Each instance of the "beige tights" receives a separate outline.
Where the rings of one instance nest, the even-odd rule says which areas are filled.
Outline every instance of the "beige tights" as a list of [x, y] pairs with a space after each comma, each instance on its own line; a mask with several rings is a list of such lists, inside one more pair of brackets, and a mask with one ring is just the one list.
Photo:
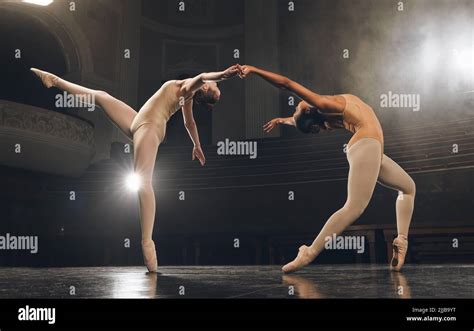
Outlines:
[[135, 152], [134, 157], [134, 165], [135, 171], [140, 175], [141, 181], [141, 187], [139, 191], [140, 218], [142, 234], [142, 244], [151, 244], [155, 215], [155, 198], [152, 183], [152, 178], [156, 156], [160, 142], [156, 133], [156, 128], [150, 125], [143, 125], [132, 135], [130, 128], [133, 120], [137, 113], [128, 105], [104, 92], [91, 89], [75, 84], [43, 71], [35, 71], [47, 86], [54, 86], [69, 93], [76, 95], [80, 95], [87, 94], [94, 95], [95, 101], [105, 112], [112, 122], [124, 132], [129, 138], [133, 139]]
[[310, 247], [302, 246], [296, 259], [282, 268], [286, 272], [294, 271], [308, 264], [318, 256], [324, 248], [327, 237], [340, 234], [357, 219], [361, 216], [371, 199], [377, 180], [383, 185], [396, 190], [400, 192], [396, 202], [397, 229], [399, 234], [407, 236], [414, 206], [415, 190], [415, 183], [403, 169], [386, 155], [381, 156], [381, 145], [378, 140], [371, 138], [363, 138], [350, 147], [347, 156], [350, 167], [348, 179], [348, 193], [347, 200], [343, 207], [334, 213], [325, 224]]

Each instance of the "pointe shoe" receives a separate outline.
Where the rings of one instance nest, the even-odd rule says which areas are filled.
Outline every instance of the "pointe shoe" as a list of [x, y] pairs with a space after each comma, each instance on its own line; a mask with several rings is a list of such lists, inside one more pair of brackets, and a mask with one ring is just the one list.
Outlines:
[[45, 87], [50, 88], [54, 86], [56, 81], [58, 78], [58, 77], [48, 72], [44, 71], [34, 68], [30, 68], [30, 69], [42, 82]]
[[312, 258], [309, 252], [309, 247], [304, 245], [299, 248], [299, 251], [297, 257], [291, 262], [282, 267], [282, 271], [285, 273], [289, 273], [294, 272], [306, 266], [311, 263], [314, 258]]
[[404, 235], [398, 235], [394, 240], [392, 246], [393, 244], [393, 255], [391, 263], [391, 270], [396, 271], [400, 271], [403, 265], [404, 265], [405, 259], [407, 253], [408, 245], [408, 241], [406, 236]]
[[154, 242], [152, 241], [142, 244], [142, 250], [144, 258], [144, 262], [149, 272], [151, 272], [156, 273], [158, 268], [158, 264], [156, 251]]

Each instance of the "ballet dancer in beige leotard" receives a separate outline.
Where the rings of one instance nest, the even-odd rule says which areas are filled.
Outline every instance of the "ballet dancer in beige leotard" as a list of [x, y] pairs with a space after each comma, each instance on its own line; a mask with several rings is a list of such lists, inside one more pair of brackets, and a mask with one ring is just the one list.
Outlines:
[[356, 96], [348, 94], [329, 96], [322, 96], [283, 76], [247, 65], [239, 67], [241, 79], [253, 73], [261, 77], [276, 87], [289, 90], [305, 101], [299, 103], [293, 116], [288, 118], [276, 118], [264, 125], [264, 131], [269, 132], [280, 124], [295, 126], [304, 133], [316, 133], [320, 130], [330, 130], [340, 128], [344, 128], [353, 133], [347, 148], [347, 157], [350, 167], [348, 178], [348, 193], [347, 200], [343, 207], [333, 214], [327, 221], [317, 237], [310, 246], [301, 246], [298, 255], [294, 260], [283, 267], [283, 271], [288, 273], [299, 269], [311, 263], [321, 252], [324, 248], [325, 238], [340, 234], [362, 214], [370, 201], [377, 181], [387, 187], [399, 191], [399, 195], [396, 202], [396, 211], [398, 235], [393, 242], [393, 257], [391, 263], [392, 270], [399, 271], [403, 266], [408, 246], [408, 232], [414, 207], [415, 191], [415, 184], [411, 177], [396, 163], [384, 154], [384, 140], [382, 128], [372, 108]]
[[141, 184], [138, 192], [142, 242], [141, 241], [145, 264], [150, 272], [156, 272], [158, 267], [157, 257], [152, 235], [155, 218], [155, 198], [152, 183], [152, 176], [158, 148], [165, 136], [167, 120], [178, 110], [182, 109], [185, 126], [194, 144], [192, 159], [198, 159], [201, 165], [205, 165], [205, 157], [201, 148], [198, 131], [193, 116], [193, 100], [200, 103], [211, 105], [217, 102], [220, 97], [220, 91], [216, 82], [228, 79], [237, 75], [239, 71], [237, 66], [233, 66], [224, 71], [213, 73], [203, 73], [191, 79], [168, 81], [148, 100], [138, 113], [121, 101], [114, 98], [105, 92], [93, 90], [67, 81], [47, 72], [32, 68], [31, 70], [40, 78], [47, 88], [55, 87], [73, 94], [89, 94], [94, 95], [96, 103], [101, 107], [112, 121], [116, 125], [134, 142], [134, 165], [135, 173], [139, 176]]

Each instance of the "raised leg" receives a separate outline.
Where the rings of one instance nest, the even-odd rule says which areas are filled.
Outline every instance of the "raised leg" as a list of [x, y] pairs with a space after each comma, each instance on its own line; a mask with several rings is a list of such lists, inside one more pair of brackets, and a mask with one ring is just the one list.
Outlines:
[[153, 230], [155, 219], [156, 206], [155, 197], [152, 183], [152, 179], [156, 157], [160, 141], [156, 132], [156, 127], [149, 124], [145, 124], [138, 129], [134, 134], [133, 138], [134, 146], [134, 164], [135, 172], [140, 178], [139, 201], [140, 217], [142, 240], [142, 247], [145, 263], [150, 272], [156, 272], [157, 268], [157, 261], [155, 247], [152, 238]]
[[49, 88], [54, 86], [71, 94], [78, 95], [90, 94], [94, 96], [95, 101], [105, 112], [109, 118], [121, 131], [131, 139], [132, 139], [132, 135], [130, 129], [132, 122], [137, 113], [129, 106], [123, 102], [111, 96], [107, 92], [87, 88], [67, 81], [47, 72], [32, 68], [31, 70], [40, 78], [45, 86]]

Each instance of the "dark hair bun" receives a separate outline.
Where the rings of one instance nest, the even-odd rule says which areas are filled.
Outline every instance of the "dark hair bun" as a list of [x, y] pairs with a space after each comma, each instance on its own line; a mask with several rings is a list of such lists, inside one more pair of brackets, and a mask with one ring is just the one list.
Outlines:
[[205, 92], [201, 89], [200, 89], [196, 91], [193, 98], [195, 103], [201, 105], [205, 105], [212, 108], [217, 102], [217, 101], [210, 93], [206, 92]]
[[320, 129], [324, 126], [325, 119], [322, 114], [318, 111], [309, 114], [305, 113], [301, 113], [295, 120], [296, 125], [297, 129], [303, 133], [307, 134], [312, 133], [319, 133]]

